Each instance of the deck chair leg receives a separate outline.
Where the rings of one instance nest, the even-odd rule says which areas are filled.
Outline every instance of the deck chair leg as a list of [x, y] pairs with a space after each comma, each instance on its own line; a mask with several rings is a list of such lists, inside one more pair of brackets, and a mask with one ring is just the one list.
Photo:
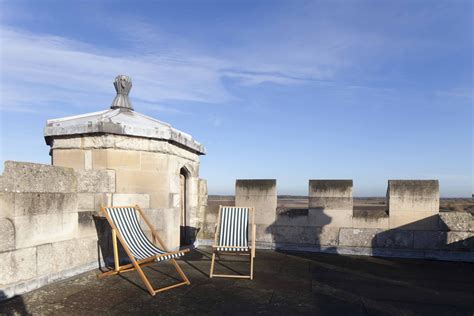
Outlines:
[[183, 280], [188, 285], [190, 285], [190, 282], [186, 275], [185, 275], [183, 271], [175, 259], [171, 259], [172, 264], [174, 265], [177, 271]]
[[145, 275], [138, 263], [135, 261], [133, 261], [133, 266], [134, 264], [135, 268], [139, 275], [140, 279], [144, 282], [147, 289], [152, 296], [155, 296], [156, 293], [154, 289], [148, 279]]
[[210, 278], [214, 277], [213, 276], [214, 267], [215, 259], [215, 252], [213, 252], [211, 262], [210, 274]]
[[118, 272], [120, 268], [119, 259], [118, 249], [117, 238], [116, 230], [114, 229], [112, 229], [112, 237], [113, 245], [114, 259], [114, 263], [115, 271], [117, 271]]
[[251, 253], [249, 257], [250, 257], [250, 280], [253, 280], [253, 276], [254, 264], [254, 257], [252, 253]]

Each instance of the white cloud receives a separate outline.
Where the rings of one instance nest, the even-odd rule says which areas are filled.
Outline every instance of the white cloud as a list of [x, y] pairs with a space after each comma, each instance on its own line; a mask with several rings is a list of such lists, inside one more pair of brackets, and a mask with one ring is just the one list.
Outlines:
[[33, 34], [3, 27], [1, 33], [3, 44], [1, 50], [1, 94], [3, 110], [16, 111], [33, 110], [37, 108], [60, 103], [77, 106], [96, 108], [101, 105], [89, 103], [92, 101], [111, 102], [114, 92], [111, 84], [115, 75], [124, 73], [131, 76], [134, 83], [132, 94], [134, 99], [140, 102], [155, 103], [165, 100], [178, 100], [216, 103], [223, 102], [231, 98], [220, 80], [219, 67], [220, 62], [207, 58], [173, 58], [169, 56], [152, 57], [148, 56], [120, 56], [97, 52], [83, 43], [71, 41], [65, 38]]
[[[246, 86], [268, 83], [283, 85], [293, 85], [308, 82], [324, 82], [348, 90], [355, 85], [349, 81], [363, 79], [361, 84], [370, 86], [371, 67], [391, 58], [395, 54], [407, 54], [407, 50], [413, 47], [411, 39], [397, 39], [372, 31], [355, 30], [310, 16], [302, 21], [299, 13], [279, 18], [278, 23], [257, 31], [252, 28], [235, 29], [229, 36], [235, 36], [239, 44], [211, 50], [205, 48], [206, 43], [196, 43], [190, 39], [166, 33], [154, 26], [129, 17], [125, 25], [110, 24], [126, 45], [121, 45], [120, 49], [102, 48], [67, 38], [45, 34], [38, 34], [8, 27], [0, 24], [1, 52], [0, 111], [37, 111], [43, 108], [56, 108], [63, 105], [89, 108], [95, 110], [108, 106], [114, 95], [112, 80], [118, 73], [132, 76], [134, 86], [130, 95], [135, 104], [143, 104], [150, 108], [155, 104], [156, 111], [165, 110], [157, 104], [164, 104], [170, 101], [187, 102], [224, 103], [235, 98], [224, 83], [226, 78], [231, 78], [233, 83]], [[373, 89], [386, 93], [381, 86]], [[418, 48], [423, 45], [421, 41], [417, 41]]]
[[314, 45], [305, 49], [294, 49], [297, 43], [274, 54], [275, 47], [248, 43], [248, 47], [222, 53], [218, 57], [213, 53], [197, 52], [191, 43], [156, 30], [152, 26], [141, 23], [133, 23], [128, 26], [128, 32], [123, 36], [133, 38], [140, 50], [120, 50], [100, 49], [85, 43], [62, 37], [45, 34], [37, 34], [0, 25], [1, 44], [1, 62], [0, 111], [37, 111], [44, 108], [56, 108], [64, 105], [89, 108], [93, 110], [107, 106], [114, 97], [112, 82], [116, 74], [126, 74], [132, 77], [134, 85], [131, 96], [135, 103], [157, 104], [169, 101], [223, 103], [236, 97], [227, 90], [223, 82], [223, 78], [233, 78], [238, 85], [255, 85], [268, 82], [276, 84], [297, 84], [310, 80], [325, 80], [334, 76], [335, 71], [340, 67], [335, 57], [329, 52], [315, 53]]

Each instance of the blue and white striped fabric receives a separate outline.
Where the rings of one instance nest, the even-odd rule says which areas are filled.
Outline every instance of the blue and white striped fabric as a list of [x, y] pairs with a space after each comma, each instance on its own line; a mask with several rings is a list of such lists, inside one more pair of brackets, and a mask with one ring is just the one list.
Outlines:
[[[135, 259], [140, 260], [152, 257], [152, 256], [166, 254], [167, 252], [155, 246], [144, 233], [140, 226], [138, 217], [135, 208], [131, 207], [123, 208], [110, 207], [105, 209], [123, 238]], [[157, 261], [161, 261], [179, 257], [185, 254], [183, 253], [177, 253], [157, 258]]]
[[248, 251], [248, 230], [249, 212], [249, 208], [235, 207], [221, 207], [219, 237], [217, 250], [222, 251]]

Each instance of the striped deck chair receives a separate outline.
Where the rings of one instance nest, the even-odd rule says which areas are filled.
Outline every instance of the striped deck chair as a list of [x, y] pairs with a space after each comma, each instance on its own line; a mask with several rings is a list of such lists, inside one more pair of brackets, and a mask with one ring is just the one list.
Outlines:
[[[256, 226], [254, 222], [255, 211], [253, 207], [236, 207], [220, 206], [219, 208], [218, 219], [216, 227], [215, 237], [210, 271], [210, 278], [215, 277], [248, 278], [253, 280], [253, 262], [255, 255]], [[216, 257], [220, 253], [242, 255], [248, 255], [250, 260], [250, 275], [232, 275], [214, 274], [214, 266]], [[250, 246], [248, 235], [250, 220], [251, 222], [251, 230], [252, 237]]]
[[[149, 293], [153, 296], [157, 293], [176, 287], [190, 284], [188, 279], [174, 258], [180, 257], [190, 249], [170, 252], [166, 250], [161, 240], [139, 206], [135, 206], [113, 207], [102, 207], [101, 209], [108, 221], [112, 229], [112, 236], [115, 266], [113, 270], [104, 272], [98, 276], [100, 278], [135, 270], [138, 272], [140, 278], [144, 282]], [[182, 282], [155, 290], [144, 273], [142, 267], [161, 261], [170, 260], [183, 280]], [[120, 266], [117, 241], [117, 237], [132, 263]], [[151, 231], [153, 238], [153, 244], [143, 231], [140, 225], [138, 215], [142, 218]]]

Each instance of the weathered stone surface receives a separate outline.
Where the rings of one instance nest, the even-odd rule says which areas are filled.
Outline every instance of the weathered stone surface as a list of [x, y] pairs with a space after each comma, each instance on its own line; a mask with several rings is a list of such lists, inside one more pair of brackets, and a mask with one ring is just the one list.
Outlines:
[[23, 249], [0, 253], [0, 262], [2, 263], [2, 267], [0, 270], [0, 284], [5, 285], [12, 283], [30, 279], [36, 276], [37, 272], [36, 267], [36, 248], [34, 247]]
[[[97, 135], [93, 136], [89, 135], [82, 138], [82, 142], [81, 147], [83, 149], [97, 149], [116, 148], [115, 144], [117, 140], [121, 138], [126, 139], [129, 138], [117, 135], [110, 135], [104, 134], [106, 135]], [[137, 144], [146, 142], [146, 140], [142, 138], [134, 138], [129, 141], [135, 144]], [[141, 150], [147, 147], [136, 147], [135, 150]], [[57, 147], [53, 147], [54, 150]], [[121, 148], [124, 149], [129, 149], [127, 148]], [[56, 144], [53, 145], [56, 146]]]
[[45, 244], [37, 246], [37, 272], [38, 276], [46, 275], [53, 272], [54, 259], [53, 254], [52, 244], [48, 243], [49, 244]]
[[167, 223], [164, 225], [162, 225], [162, 229], [160, 235], [160, 236], [168, 249], [173, 250], [179, 248], [180, 240], [180, 211], [176, 209], [172, 208], [162, 209], [162, 223]]
[[59, 241], [76, 238], [78, 223], [78, 212], [74, 213], [55, 213], [30, 216], [16, 216], [13, 220], [16, 236], [16, 249], [23, 248]]
[[474, 230], [474, 218], [472, 214], [467, 212], [440, 212], [439, 215], [441, 221], [440, 228], [445, 230], [454, 231], [463, 231], [465, 232]]
[[84, 168], [87, 169], [93, 169], [92, 166], [92, 151], [90, 150], [86, 150], [84, 153]]
[[149, 208], [150, 206], [150, 198], [148, 194], [122, 194], [117, 193], [113, 194], [112, 199], [113, 206], [132, 206], [137, 205], [141, 207], [142, 209], [145, 208]]
[[276, 179], [237, 179], [236, 182], [236, 190], [238, 190], [240, 194], [247, 195], [261, 195], [266, 196], [274, 193], [276, 186]]
[[305, 227], [285, 226], [281, 226], [273, 225], [271, 228], [272, 237], [275, 243], [284, 243], [307, 244], [316, 244], [316, 227]]
[[78, 207], [78, 197], [76, 193], [15, 193], [15, 216], [30, 216], [55, 213], [65, 213], [76, 212]]
[[309, 197], [309, 204], [310, 208], [326, 209], [333, 210], [338, 210], [342, 209], [343, 210], [347, 209], [352, 210], [353, 206], [353, 199], [350, 197]]
[[277, 209], [277, 214], [275, 223], [276, 225], [297, 226], [315, 226], [309, 219], [309, 213], [308, 209]]
[[15, 194], [10, 192], [0, 192], [0, 218], [11, 218], [15, 215], [14, 206], [14, 202]]
[[64, 167], [73, 168], [77, 170], [85, 169], [86, 165], [86, 161], [85, 154], [86, 156], [86, 151], [78, 149], [60, 149], [52, 151], [52, 161], [54, 166], [60, 167]]
[[98, 212], [100, 211], [102, 206], [111, 206], [112, 204], [112, 194], [110, 193], [99, 193], [94, 195], [94, 204], [95, 204], [94, 209], [97, 213]]
[[309, 180], [309, 208], [312, 209], [346, 210], [353, 210], [353, 205], [352, 188], [353, 184], [352, 180]]
[[352, 210], [341, 210], [319, 209], [309, 209], [309, 215], [308, 219], [310, 224], [317, 227], [345, 227], [349, 228], [352, 227]]
[[444, 249], [447, 243], [447, 232], [437, 231], [414, 231], [414, 249]]
[[64, 138], [58, 138], [52, 139], [51, 143], [51, 147], [55, 149], [76, 149], [81, 148], [82, 144], [82, 137], [68, 137]]
[[11, 219], [5, 218], [0, 218], [0, 252], [11, 250], [15, 248], [15, 230], [12, 222]]
[[[164, 221], [164, 214], [165, 210], [163, 209], [142, 209], [146, 217], [154, 228], [154, 229], [158, 230], [162, 230], [166, 227], [166, 223], [162, 222]], [[145, 222], [144, 222], [142, 218], [140, 222], [144, 230], [149, 230], [149, 229]]]
[[[256, 241], [260, 242], [273, 243], [275, 240], [272, 230], [272, 225], [260, 224], [256, 224]], [[213, 229], [212, 238], [214, 238], [214, 236], [215, 228], [211, 228]], [[251, 229], [249, 232], [249, 238], [251, 235]]]
[[140, 157], [141, 156], [139, 151], [127, 150], [115, 150], [111, 149], [107, 151], [107, 168], [112, 169], [121, 169], [136, 170], [140, 170], [141, 166]]
[[391, 213], [389, 219], [389, 225], [390, 229], [394, 229], [394, 228], [406, 230], [440, 230], [440, 222], [438, 214], [434, 214], [430, 212], [399, 212]]
[[[78, 151], [92, 150], [93, 166], [95, 161], [98, 162], [96, 150], [110, 149], [123, 150], [142, 151], [166, 154], [167, 155], [172, 155], [196, 162], [200, 161], [197, 153], [185, 149], [177, 146], [166, 141], [136, 137], [113, 135], [107, 135], [78, 137], [76, 138], [72, 137], [67, 140], [63, 139], [56, 139], [50, 144], [53, 150], [53, 156], [56, 151], [60, 152], [65, 150], [77, 149]], [[98, 165], [97, 165], [92, 168], [96, 169]], [[81, 157], [80, 152], [78, 157]], [[76, 157], [72, 157], [71, 158], [76, 159]], [[78, 161], [80, 165], [81, 160]]]
[[456, 232], [434, 231], [421, 231], [419, 232], [415, 232], [415, 248], [419, 249], [442, 250], [467, 251], [474, 251], [474, 234], [470, 232]]
[[388, 230], [378, 233], [376, 236], [376, 241], [375, 246], [382, 248], [405, 248], [403, 249], [413, 248], [414, 244], [414, 232], [406, 230]]
[[2, 192], [25, 192], [68, 193], [75, 193], [77, 190], [77, 180], [73, 169], [39, 164], [9, 161], [5, 161], [5, 169], [2, 178], [3, 185]]
[[78, 170], [76, 172], [78, 184], [78, 193], [108, 193], [115, 192], [115, 172], [112, 170]]
[[180, 208], [181, 204], [181, 199], [182, 197], [180, 193], [171, 193], [169, 194], [170, 200], [170, 204], [169, 206], [176, 209]]
[[453, 232], [447, 232], [447, 242], [446, 249], [453, 250], [470, 251], [474, 251], [474, 233], [470, 232], [457, 232], [451, 231]]
[[140, 169], [142, 170], [157, 171], [164, 171], [168, 170], [168, 165], [169, 159], [168, 155], [164, 154], [165, 153], [147, 152], [143, 151], [141, 152], [140, 153]]
[[316, 230], [316, 244], [322, 246], [337, 246], [339, 243], [339, 237], [340, 229], [335, 227], [317, 227]]
[[93, 193], [79, 193], [78, 195], [77, 193], [78, 199], [78, 209], [81, 210], [94, 210], [95, 208], [95, 194]]
[[204, 205], [207, 205], [208, 189], [207, 184], [207, 180], [203, 179], [199, 179], [198, 189], [198, 193], [200, 197], [205, 197], [206, 199], [206, 204]]
[[389, 229], [389, 218], [387, 217], [352, 217], [352, 227], [355, 228], [372, 228]]
[[97, 237], [97, 228], [95, 223], [94, 216], [98, 216], [98, 212], [92, 211], [81, 211], [83, 212], [78, 212], [78, 238], [91, 237]]
[[359, 229], [345, 228], [341, 228], [339, 235], [339, 246], [364, 247], [371, 247], [375, 244], [375, 240], [376, 236], [382, 230], [378, 229]]
[[199, 231], [198, 238], [201, 239], [205, 239], [210, 240], [214, 238], [215, 228], [215, 223], [209, 223], [205, 222], [201, 224], [201, 230]]
[[276, 180], [236, 180], [235, 193], [235, 206], [248, 207], [255, 207], [255, 224], [265, 224], [269, 225], [274, 223], [276, 219], [277, 195]]
[[400, 212], [419, 212], [437, 214], [439, 211], [439, 185], [438, 180], [388, 180], [387, 199], [390, 215]]
[[309, 180], [309, 196], [317, 196], [340, 197], [340, 196], [351, 197], [352, 195], [353, 181], [345, 179], [343, 180], [338, 179], [334, 180], [321, 179], [319, 180]]
[[95, 261], [98, 262], [99, 258], [98, 259], [97, 238], [83, 238], [81, 239], [73, 239], [60, 242], [52, 243], [52, 247], [51, 251], [52, 257], [52, 271], [55, 272], [61, 271], [66, 269]]
[[148, 193], [162, 190], [167, 192], [165, 193], [169, 193], [169, 175], [164, 173], [155, 172], [147, 171], [142, 171], [124, 170], [120, 169], [116, 171], [116, 193]]

